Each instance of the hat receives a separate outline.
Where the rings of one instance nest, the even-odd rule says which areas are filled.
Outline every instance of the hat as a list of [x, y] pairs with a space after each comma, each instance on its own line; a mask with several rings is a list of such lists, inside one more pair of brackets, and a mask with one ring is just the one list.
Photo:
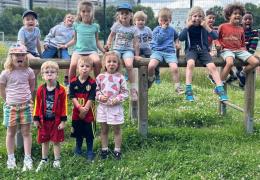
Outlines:
[[18, 43], [14, 44], [10, 47], [9, 52], [9, 54], [27, 54], [28, 53], [26, 47], [25, 46]]
[[132, 5], [126, 2], [124, 3], [122, 3], [118, 5], [116, 10], [119, 11], [123, 9], [130, 10], [128, 11], [132, 12]]
[[30, 10], [27, 10], [23, 13], [22, 18], [23, 18], [29, 15], [31, 15], [35, 17], [36, 20], [38, 17], [38, 16], [34, 11]]

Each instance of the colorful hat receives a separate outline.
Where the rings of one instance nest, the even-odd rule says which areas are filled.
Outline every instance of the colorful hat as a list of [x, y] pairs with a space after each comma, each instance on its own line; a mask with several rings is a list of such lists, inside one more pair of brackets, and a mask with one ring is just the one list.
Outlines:
[[23, 18], [29, 15], [31, 15], [35, 17], [36, 20], [38, 17], [38, 16], [34, 11], [30, 10], [27, 10], [23, 13], [22, 18]]
[[132, 5], [126, 2], [124, 3], [122, 3], [117, 6], [117, 11], [119, 11], [123, 9], [128, 10], [131, 12], [132, 12]]
[[26, 47], [23, 45], [17, 43], [13, 45], [12, 45], [9, 50], [9, 54], [27, 54], [28, 53]]

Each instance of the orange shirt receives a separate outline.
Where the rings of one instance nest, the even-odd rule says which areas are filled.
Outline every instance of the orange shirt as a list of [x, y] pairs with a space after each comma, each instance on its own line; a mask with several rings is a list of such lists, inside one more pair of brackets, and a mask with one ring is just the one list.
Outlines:
[[219, 30], [218, 31], [219, 35], [219, 39], [218, 40], [223, 50], [224, 49], [228, 49], [234, 51], [242, 50], [246, 50], [245, 42], [244, 29], [240, 26], [235, 26], [229, 23], [224, 23], [219, 26]]

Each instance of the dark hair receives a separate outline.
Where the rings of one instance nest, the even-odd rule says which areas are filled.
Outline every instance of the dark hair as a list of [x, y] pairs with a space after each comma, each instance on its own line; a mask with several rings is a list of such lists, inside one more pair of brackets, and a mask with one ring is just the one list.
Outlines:
[[216, 13], [215, 12], [211, 10], [207, 10], [206, 12], [206, 16], [207, 16], [211, 15], [216, 16]]
[[230, 20], [229, 19], [231, 15], [235, 10], [239, 10], [241, 12], [241, 16], [244, 16], [245, 12], [245, 8], [243, 4], [239, 3], [235, 2], [237, 3], [229, 4], [224, 8], [224, 16], [226, 20]]

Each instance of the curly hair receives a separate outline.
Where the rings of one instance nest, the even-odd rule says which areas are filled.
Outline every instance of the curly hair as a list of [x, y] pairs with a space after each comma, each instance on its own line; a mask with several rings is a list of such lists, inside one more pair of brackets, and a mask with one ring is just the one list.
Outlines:
[[245, 12], [245, 8], [243, 4], [239, 3], [235, 2], [237, 3], [229, 4], [224, 8], [224, 16], [226, 20], [229, 20], [230, 17], [235, 10], [239, 10], [241, 14], [241, 16], [244, 16]]
[[119, 72], [121, 69], [121, 60], [119, 56], [118, 58], [118, 56], [115, 52], [111, 51], [110, 52], [106, 52], [103, 57], [102, 62], [102, 67], [104, 71], [107, 71], [105, 64], [106, 64], [106, 60], [109, 58], [113, 58], [117, 59], [118, 65], [118, 67], [116, 71]]

